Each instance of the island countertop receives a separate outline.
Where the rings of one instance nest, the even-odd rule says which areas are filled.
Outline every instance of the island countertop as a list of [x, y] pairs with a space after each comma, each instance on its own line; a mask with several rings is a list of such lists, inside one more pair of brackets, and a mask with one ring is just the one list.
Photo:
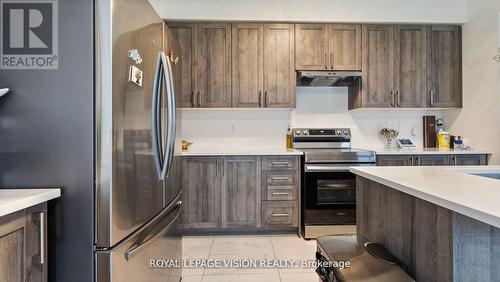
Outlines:
[[0, 189], [0, 217], [31, 207], [61, 196], [61, 190], [56, 188], [51, 189]]
[[438, 167], [353, 167], [349, 170], [355, 174], [368, 179], [450, 210], [483, 222], [496, 227], [500, 228], [500, 180], [474, 175], [472, 174], [489, 173], [496, 173], [500, 174], [500, 166]]

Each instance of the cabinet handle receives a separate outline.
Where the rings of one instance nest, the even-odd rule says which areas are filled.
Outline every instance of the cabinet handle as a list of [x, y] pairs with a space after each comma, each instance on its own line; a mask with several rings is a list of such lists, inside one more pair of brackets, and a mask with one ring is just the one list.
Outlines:
[[288, 166], [289, 163], [285, 161], [273, 161], [271, 162], [273, 166]]
[[333, 55], [334, 54], [330, 53], [330, 61], [331, 69], [333, 69], [333, 64], [334, 66], [333, 59]]
[[201, 93], [202, 95], [201, 91], [198, 91], [198, 104], [201, 108], [203, 105], [203, 101], [202, 97]]
[[434, 92], [432, 89], [430, 92], [430, 106], [434, 106]]
[[397, 102], [397, 106], [400, 107], [401, 107], [401, 96], [399, 90], [396, 91]]
[[191, 102], [193, 107], [196, 107], [197, 106], [196, 101], [195, 95], [195, 91], [193, 90], [191, 94]]
[[414, 166], [414, 158], [412, 157], [410, 157], [410, 166]]
[[46, 219], [46, 215], [45, 212], [41, 212], [39, 213], [38, 213], [40, 225], [40, 231], [39, 229], [40, 235], [40, 264], [45, 264], [46, 258], [45, 259], [46, 249], [46, 236], [45, 236], [47, 229]]
[[289, 177], [287, 176], [283, 177], [271, 177], [272, 180], [289, 180]]
[[287, 217], [290, 215], [287, 213], [272, 213], [272, 217]]
[[391, 100], [390, 105], [393, 107], [395, 107], [395, 97], [394, 92], [392, 89], [390, 92]]
[[266, 89], [264, 93], [264, 98], [263, 103], [264, 107], [267, 107], [268, 103], [267, 99], [268, 95], [267, 96], [268, 92]]
[[415, 158], [417, 162], [417, 166], [420, 166], [420, 157], [417, 157]]
[[453, 165], [457, 166], [458, 164], [457, 158], [454, 156], [452, 157], [453, 163]]
[[290, 194], [286, 192], [272, 192], [272, 195], [281, 196], [286, 196], [284, 195], [288, 196]]
[[328, 69], [327, 59], [327, 55], [325, 52], [324, 56], [325, 62], [325, 69]]
[[259, 107], [262, 107], [263, 105], [262, 99], [263, 101], [262, 91], [259, 91], [259, 95], [258, 93], [259, 97]]

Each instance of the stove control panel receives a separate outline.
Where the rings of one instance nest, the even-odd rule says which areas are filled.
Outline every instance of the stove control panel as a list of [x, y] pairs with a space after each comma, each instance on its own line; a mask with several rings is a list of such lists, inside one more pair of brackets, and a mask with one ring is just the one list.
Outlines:
[[351, 134], [351, 133], [349, 128], [296, 128], [292, 130], [294, 137], [346, 137], [350, 138]]

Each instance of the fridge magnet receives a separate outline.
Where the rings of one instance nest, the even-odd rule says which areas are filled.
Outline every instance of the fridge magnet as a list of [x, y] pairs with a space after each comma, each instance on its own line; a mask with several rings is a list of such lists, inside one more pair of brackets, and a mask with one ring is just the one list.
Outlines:
[[138, 68], [134, 66], [130, 66], [129, 77], [129, 81], [141, 87], [142, 87], [143, 83], [143, 71]]
[[169, 48], [167, 52], [168, 56], [168, 57], [173, 64], [177, 64], [178, 62], [178, 57], [176, 57], [172, 48]]
[[139, 53], [137, 49], [132, 49], [128, 51], [128, 55], [129, 59], [134, 60], [136, 64], [141, 64], [143, 60]]

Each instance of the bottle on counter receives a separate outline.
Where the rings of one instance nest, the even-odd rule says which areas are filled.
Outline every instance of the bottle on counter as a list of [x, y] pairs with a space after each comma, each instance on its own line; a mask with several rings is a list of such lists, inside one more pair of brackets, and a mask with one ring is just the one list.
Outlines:
[[286, 137], [286, 147], [287, 149], [291, 149], [293, 147], [292, 140], [292, 132], [290, 126], [288, 126]]

